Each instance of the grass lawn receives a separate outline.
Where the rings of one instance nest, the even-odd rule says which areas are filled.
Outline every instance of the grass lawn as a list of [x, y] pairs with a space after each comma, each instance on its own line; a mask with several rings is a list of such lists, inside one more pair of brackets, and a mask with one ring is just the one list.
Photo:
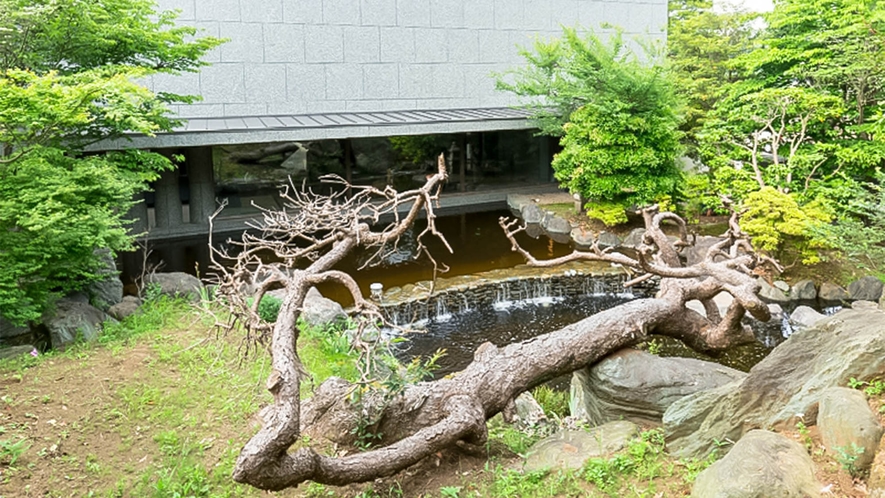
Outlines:
[[[205, 313], [181, 301], [162, 299], [146, 303], [143, 313], [107, 327], [98, 344], [80, 344], [61, 352], [0, 362], [0, 497], [237, 497], [241, 496], [372, 497], [552, 497], [557, 496], [668, 497], [687, 496], [694, 478], [710, 461], [680, 461], [667, 456], [660, 431], [647, 431], [616, 456], [591, 460], [580, 471], [521, 473], [521, 455], [537, 440], [556, 429], [556, 425], [521, 432], [495, 418], [491, 421], [488, 457], [469, 456], [455, 451], [439, 453], [397, 475], [366, 484], [337, 488], [308, 483], [298, 488], [269, 494], [233, 482], [230, 476], [239, 449], [260, 426], [256, 414], [272, 398], [263, 387], [269, 371], [269, 356], [261, 352], [243, 359], [237, 340], [216, 336]], [[301, 357], [317, 383], [331, 375], [351, 377], [357, 373], [341, 332], [306, 330], [300, 342]], [[534, 393], [555, 423], [566, 412], [565, 394], [539, 388]], [[303, 395], [311, 393], [306, 382]]]

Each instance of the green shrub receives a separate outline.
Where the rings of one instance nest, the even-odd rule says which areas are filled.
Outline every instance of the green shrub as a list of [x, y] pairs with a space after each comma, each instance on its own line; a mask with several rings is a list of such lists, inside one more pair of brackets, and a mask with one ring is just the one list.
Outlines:
[[259, 304], [258, 313], [262, 320], [272, 323], [276, 322], [282, 302], [282, 300], [274, 296], [268, 295], [264, 295]]
[[532, 390], [532, 395], [541, 406], [548, 417], [553, 417], [564, 418], [568, 416], [570, 412], [569, 407], [569, 391], [556, 390], [546, 385], [542, 385]]
[[743, 205], [745, 211], [741, 219], [741, 228], [750, 235], [755, 248], [775, 254], [779, 254], [790, 237], [795, 242], [804, 263], [809, 264], [819, 262], [820, 258], [816, 250], [824, 247], [823, 241], [814, 237], [814, 227], [827, 224], [832, 218], [822, 203], [813, 201], [801, 207], [793, 195], [781, 192], [771, 187], [765, 187], [748, 195]]
[[627, 222], [628, 220], [624, 206], [616, 203], [591, 201], [584, 206], [588, 217], [599, 220], [609, 227], [619, 225]]

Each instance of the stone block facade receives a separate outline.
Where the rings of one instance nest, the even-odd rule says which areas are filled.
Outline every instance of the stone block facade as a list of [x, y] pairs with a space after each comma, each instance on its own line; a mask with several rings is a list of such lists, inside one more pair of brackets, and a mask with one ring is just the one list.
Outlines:
[[517, 45], [529, 46], [535, 37], [550, 38], [561, 34], [560, 26], [579, 26], [605, 32], [601, 24], [620, 25], [627, 35], [663, 41], [666, 34], [667, 0], [622, 1], [562, 0], [158, 0], [160, 9], [180, 9], [179, 23], [200, 28], [204, 34], [230, 39], [205, 58], [212, 64], [198, 73], [179, 76], [155, 76], [146, 82], [152, 90], [202, 95], [202, 102], [173, 108], [183, 118], [295, 114], [330, 112], [504, 107], [515, 103], [512, 96], [495, 91], [493, 74], [521, 64]]

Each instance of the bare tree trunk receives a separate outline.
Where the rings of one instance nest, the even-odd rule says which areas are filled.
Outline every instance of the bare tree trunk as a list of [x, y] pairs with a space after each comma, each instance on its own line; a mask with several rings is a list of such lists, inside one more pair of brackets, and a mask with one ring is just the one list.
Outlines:
[[[450, 378], [411, 385], [392, 397], [370, 391], [358, 406], [348, 401], [355, 386], [341, 379], [331, 378], [318, 387], [312, 398], [300, 401], [300, 384], [305, 373], [297, 356], [298, 318], [308, 288], [321, 282], [333, 281], [344, 285], [353, 295], [357, 310], [379, 317], [377, 307], [364, 300], [353, 278], [332, 268], [346, 254], [357, 247], [376, 248], [378, 256], [408, 228], [422, 208], [426, 211], [429, 226], [420, 236], [436, 233], [432, 204], [447, 173], [441, 156], [439, 172], [422, 188], [401, 194], [362, 187], [352, 199], [326, 198], [295, 192], [282, 195], [291, 202], [286, 212], [266, 211], [260, 237], [244, 236], [243, 252], [235, 258], [215, 251], [216, 256], [234, 259], [234, 268], [221, 271], [219, 290], [251, 340], [270, 343], [273, 370], [266, 384], [275, 401], [262, 411], [263, 427], [244, 447], [236, 463], [233, 479], [267, 490], [285, 489], [309, 480], [334, 485], [368, 481], [395, 473], [443, 449], [457, 446], [473, 448], [487, 440], [486, 420], [508, 407], [519, 394], [546, 381], [589, 365], [617, 350], [647, 340], [650, 334], [672, 335], [698, 350], [719, 350], [755, 339], [739, 322], [746, 312], [766, 321], [769, 317], [768, 307], [759, 300], [752, 270], [760, 262], [739, 230], [735, 215], [727, 239], [710, 249], [704, 262], [683, 268], [678, 252], [688, 242], [683, 221], [671, 213], [658, 213], [655, 207], [644, 210], [647, 232], [635, 258], [597, 249], [539, 262], [517, 244], [515, 234], [525, 229], [503, 218], [500, 223], [512, 245], [533, 266], [551, 266], [578, 259], [614, 262], [644, 273], [632, 282], [661, 275], [661, 291], [657, 298], [636, 300], [597, 314], [549, 334], [499, 348], [487, 342], [476, 350], [473, 363]], [[302, 434], [350, 445], [355, 439], [354, 432], [366, 408], [378, 411], [372, 430], [381, 436], [376, 449], [340, 457], [325, 456], [300, 443]], [[277, 322], [271, 326], [258, 318], [257, 305], [264, 293], [272, 287], [286, 287], [286, 293]], [[713, 312], [706, 318], [685, 307], [686, 301], [698, 299], [712, 310], [712, 298], [723, 289], [736, 298], [723, 318]], [[400, 206], [409, 206], [408, 212], [379, 232], [371, 231], [368, 223]], [[678, 224], [683, 235], [681, 241], [672, 245], [659, 226], [664, 222]], [[271, 250], [282, 263], [268, 264], [256, 257], [259, 250]], [[252, 306], [240, 294], [245, 284], [254, 287]], [[304, 269], [293, 270], [295, 260], [306, 259], [311, 263]], [[291, 245], [300, 239], [307, 248]]]

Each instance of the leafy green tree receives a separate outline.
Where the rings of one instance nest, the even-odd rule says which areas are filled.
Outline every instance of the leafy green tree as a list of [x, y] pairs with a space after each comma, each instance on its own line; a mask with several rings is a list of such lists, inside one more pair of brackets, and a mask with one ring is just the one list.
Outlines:
[[668, 43], [668, 57], [676, 89], [686, 103], [684, 120], [681, 128], [685, 133], [684, 141], [689, 155], [697, 158], [697, 132], [706, 120], [707, 116], [719, 100], [726, 85], [743, 80], [743, 71], [733, 63], [740, 56], [750, 51], [758, 30], [753, 26], [759, 15], [739, 10], [714, 11], [712, 0], [669, 0]]
[[[563, 38], [550, 41], [536, 40], [532, 51], [521, 51], [528, 63], [525, 67], [513, 70], [498, 82], [498, 87], [524, 97], [536, 111], [535, 117], [543, 133], [559, 136], [563, 150], [554, 157], [553, 166], [556, 177], [565, 188], [590, 200], [590, 209], [611, 213], [613, 204], [621, 210], [636, 205], [642, 205], [676, 194], [682, 177], [675, 160], [680, 151], [677, 108], [679, 103], [667, 74], [652, 51], [646, 51], [642, 60], [628, 49], [620, 33], [614, 33], [607, 43], [592, 35], [581, 37], [575, 29], [565, 28]], [[608, 217], [615, 222], [619, 216]]]
[[85, 147], [102, 139], [117, 137], [130, 132], [149, 134], [170, 129], [176, 122], [168, 116], [167, 103], [194, 101], [194, 97], [152, 93], [136, 82], [153, 74], [195, 71], [202, 65], [199, 58], [221, 40], [195, 37], [196, 29], [173, 26], [174, 12], [157, 12], [152, 0], [0, 0], [0, 249], [0, 315], [18, 323], [37, 319], [55, 295], [73, 290], [96, 278], [96, 249], [127, 250], [132, 245], [123, 219], [136, 193], [144, 190], [162, 169], [172, 166], [168, 159], [158, 154], [134, 150], [101, 155], [84, 153]]

